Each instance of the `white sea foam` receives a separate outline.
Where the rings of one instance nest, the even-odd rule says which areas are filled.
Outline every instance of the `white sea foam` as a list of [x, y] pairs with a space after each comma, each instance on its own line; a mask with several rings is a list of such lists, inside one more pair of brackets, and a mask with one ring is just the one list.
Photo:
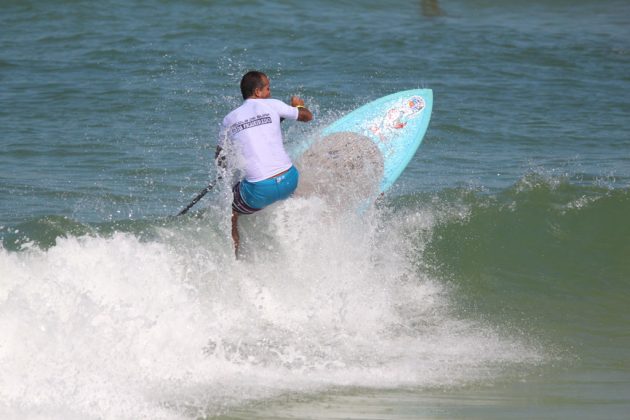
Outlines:
[[109, 237], [60, 238], [55, 246], [45, 251], [35, 247], [16, 253], [0, 249], [0, 366], [0, 418], [187, 418], [223, 412], [232, 406], [285, 393], [310, 393], [337, 386], [379, 387], [441, 387], [493, 379], [505, 364], [538, 361], [539, 352], [491, 327], [451, 315], [447, 289], [424, 274], [417, 263], [423, 246], [422, 231], [429, 237], [434, 219], [430, 212], [385, 216], [369, 211], [361, 216], [337, 213], [317, 198], [293, 198], [254, 216], [242, 218], [243, 260], [233, 260], [226, 229], [211, 229], [217, 215], [187, 221], [188, 225], [160, 229], [154, 240], [142, 240], [130, 234], [117, 233]]

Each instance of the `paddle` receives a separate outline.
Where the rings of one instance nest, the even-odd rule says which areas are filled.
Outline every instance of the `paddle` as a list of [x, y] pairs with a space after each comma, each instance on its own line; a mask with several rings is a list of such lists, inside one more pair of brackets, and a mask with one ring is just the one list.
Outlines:
[[[196, 195], [193, 199], [190, 204], [189, 204], [178, 213], [177, 216], [183, 215], [183, 214], [187, 213], [190, 208], [191, 208], [202, 198], [209, 192], [213, 189], [216, 184], [216, 182], [212, 183], [207, 186]], [[221, 179], [220, 176], [217, 180], [217, 181]]]

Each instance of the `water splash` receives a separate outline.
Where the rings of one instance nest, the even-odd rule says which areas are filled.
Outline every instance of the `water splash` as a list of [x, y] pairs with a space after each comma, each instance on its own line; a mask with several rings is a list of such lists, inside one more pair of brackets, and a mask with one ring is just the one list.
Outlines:
[[0, 379], [1, 412], [19, 417], [43, 413], [73, 418], [184, 418], [221, 413], [234, 406], [287, 393], [311, 393], [335, 387], [444, 387], [494, 379], [508, 364], [537, 363], [542, 357], [538, 350], [487, 325], [452, 316], [447, 289], [412, 263], [422, 249], [407, 239], [409, 230], [431, 232], [434, 217], [429, 210], [394, 214], [372, 208], [362, 215], [337, 210], [318, 197], [290, 199], [241, 221], [243, 261], [233, 260], [225, 211], [211, 208], [201, 217], [191, 217], [176, 225], [156, 227], [151, 239], [130, 233], [59, 238], [54, 246], [44, 250], [34, 247], [18, 253], [0, 249], [0, 325], [7, 338], [0, 346], [0, 361], [5, 368]]

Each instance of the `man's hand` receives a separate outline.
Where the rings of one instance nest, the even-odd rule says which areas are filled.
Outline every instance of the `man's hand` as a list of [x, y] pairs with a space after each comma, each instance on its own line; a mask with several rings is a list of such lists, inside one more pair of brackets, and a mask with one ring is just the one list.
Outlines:
[[291, 106], [295, 107], [298, 106], [304, 106], [304, 101], [300, 98], [297, 96], [292, 96], [291, 99]]
[[222, 152], [222, 148], [219, 146], [217, 146], [215, 154], [215, 161], [218, 167], [222, 169], [226, 169], [227, 167], [227, 159], [224, 152], [223, 154]]

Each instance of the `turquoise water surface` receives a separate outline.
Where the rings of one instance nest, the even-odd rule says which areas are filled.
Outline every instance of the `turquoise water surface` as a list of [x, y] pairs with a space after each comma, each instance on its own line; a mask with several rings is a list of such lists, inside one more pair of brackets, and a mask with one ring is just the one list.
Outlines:
[[[233, 418], [510, 419], [539, 418], [626, 419], [630, 408], [630, 270], [630, 3], [616, 0], [474, 1], [163, 1], [4, 0], [0, 5], [0, 188], [0, 412], [1, 418], [116, 419]], [[435, 99], [431, 123], [421, 148], [385, 199], [361, 215], [344, 212], [319, 197], [296, 197], [241, 221], [244, 259], [234, 260], [230, 235], [229, 185], [220, 183], [186, 217], [172, 217], [215, 177], [213, 156], [220, 119], [241, 102], [238, 81], [251, 68], [269, 74], [274, 98], [301, 95], [316, 116], [312, 124], [283, 123], [287, 148], [296, 150], [338, 117], [378, 97], [406, 89], [431, 88]]]

